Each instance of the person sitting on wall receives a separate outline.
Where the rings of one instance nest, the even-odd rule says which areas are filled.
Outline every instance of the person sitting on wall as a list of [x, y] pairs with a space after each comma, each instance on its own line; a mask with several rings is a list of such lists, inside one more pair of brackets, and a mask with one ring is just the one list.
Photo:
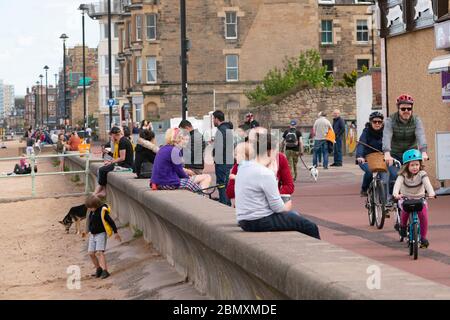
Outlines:
[[134, 171], [138, 178], [151, 178], [154, 160], [159, 149], [155, 141], [155, 136], [154, 132], [147, 129], [140, 130], [139, 138], [135, 149], [135, 154]]
[[112, 152], [114, 156], [109, 160], [105, 160], [104, 165], [98, 169], [98, 185], [93, 195], [97, 195], [99, 197], [105, 197], [106, 195], [107, 176], [109, 172], [113, 171], [116, 166], [124, 168], [133, 168], [133, 148], [129, 139], [125, 138], [122, 133], [121, 129], [118, 127], [113, 127], [110, 132], [113, 141], [113, 145], [117, 145]]
[[152, 171], [151, 184], [152, 189], [167, 190], [184, 189], [194, 192], [198, 192], [209, 187], [211, 180], [211, 176], [207, 174], [196, 175], [193, 171], [183, 168], [183, 157], [182, 150], [186, 143], [187, 143], [188, 137], [183, 135], [182, 131], [178, 128], [171, 128], [166, 131], [165, 137], [166, 145], [161, 147], [155, 158]]
[[81, 140], [79, 136], [78, 135], [77, 131], [73, 131], [71, 134], [71, 135], [67, 144], [67, 151], [78, 151], [79, 149], [79, 145], [81, 144]]
[[[271, 163], [272, 143], [272, 138], [271, 134], [257, 134], [253, 148], [255, 151], [256, 156], [255, 160], [241, 162], [236, 178], [236, 184], [235, 188], [236, 198], [236, 213], [239, 226], [245, 231], [255, 232], [278, 231], [297, 231], [320, 240], [319, 230], [316, 224], [303, 217], [298, 213], [292, 210], [292, 200], [288, 197], [282, 197], [278, 189], [278, 184], [274, 173], [269, 167]], [[285, 198], [286, 202], [282, 199]]]

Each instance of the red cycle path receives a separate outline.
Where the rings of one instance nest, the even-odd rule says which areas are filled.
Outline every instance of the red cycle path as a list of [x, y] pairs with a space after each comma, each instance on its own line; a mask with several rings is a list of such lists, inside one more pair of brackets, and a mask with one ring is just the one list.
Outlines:
[[395, 217], [387, 218], [383, 229], [379, 230], [369, 226], [367, 211], [364, 206], [366, 198], [361, 198], [359, 194], [362, 171], [354, 163], [354, 158], [346, 158], [343, 167], [332, 167], [328, 170], [319, 167], [319, 178], [317, 182], [313, 182], [303, 164], [300, 168], [300, 179], [295, 184], [296, 188], [293, 198], [294, 209], [316, 222], [319, 226], [322, 240], [329, 242], [346, 249], [439, 283], [450, 286], [450, 196], [441, 197], [430, 201], [428, 238], [430, 242], [429, 249], [419, 249], [419, 259], [414, 261], [409, 255], [405, 242], [400, 244], [398, 234], [394, 229]]

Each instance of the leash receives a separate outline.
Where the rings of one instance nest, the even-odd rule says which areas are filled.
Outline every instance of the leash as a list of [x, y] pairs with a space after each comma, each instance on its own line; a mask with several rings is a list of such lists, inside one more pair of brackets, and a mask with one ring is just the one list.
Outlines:
[[299, 156], [301, 160], [301, 161], [307, 170], [309, 170], [308, 166], [306, 165], [302, 157], [303, 156]]

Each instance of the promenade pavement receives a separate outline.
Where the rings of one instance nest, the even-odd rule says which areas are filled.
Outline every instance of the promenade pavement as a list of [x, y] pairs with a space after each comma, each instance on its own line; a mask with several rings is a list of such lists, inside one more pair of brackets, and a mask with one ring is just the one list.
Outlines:
[[[322, 239], [329, 242], [373, 259], [409, 272], [422, 277], [445, 285], [450, 286], [450, 233], [450, 196], [444, 196], [429, 200], [429, 227], [428, 238], [431, 246], [427, 249], [419, 249], [419, 259], [414, 261], [407, 251], [406, 242], [399, 242], [399, 235], [394, 229], [395, 218], [393, 214], [385, 222], [383, 229], [379, 230], [374, 226], [369, 226], [367, 210], [365, 206], [365, 199], [359, 196], [362, 171], [355, 163], [353, 157], [345, 157], [343, 167], [332, 167], [328, 170], [319, 167], [319, 178], [317, 182], [313, 182], [303, 164], [299, 162], [300, 177], [295, 184], [295, 192], [293, 196], [293, 203], [295, 209], [319, 225]], [[308, 165], [312, 163], [311, 156], [305, 156], [305, 161]]]

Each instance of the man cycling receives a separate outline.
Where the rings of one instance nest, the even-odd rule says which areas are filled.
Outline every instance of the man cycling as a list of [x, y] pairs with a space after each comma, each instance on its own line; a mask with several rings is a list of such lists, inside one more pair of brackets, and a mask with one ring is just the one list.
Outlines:
[[402, 162], [402, 157], [404, 152], [410, 149], [419, 149], [422, 154], [422, 159], [427, 160], [429, 159], [427, 152], [427, 145], [423, 123], [421, 119], [417, 116], [413, 115], [413, 110], [414, 100], [409, 94], [401, 94], [396, 100], [398, 111], [385, 120], [383, 135], [383, 150], [386, 163], [389, 167], [390, 177], [390, 194], [392, 194], [392, 187], [397, 177], [398, 168], [392, 167], [394, 160], [395, 159]]

